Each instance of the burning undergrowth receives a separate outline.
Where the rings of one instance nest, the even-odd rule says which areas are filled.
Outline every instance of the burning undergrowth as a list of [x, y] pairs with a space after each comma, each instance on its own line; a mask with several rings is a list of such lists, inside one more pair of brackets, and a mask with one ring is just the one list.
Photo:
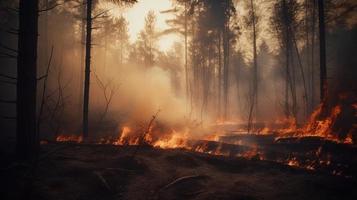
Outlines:
[[[271, 128], [265, 127], [248, 134], [246, 130], [237, 126], [232, 130], [227, 130], [222, 122], [208, 128], [204, 128], [198, 124], [193, 122], [189, 123], [173, 125], [168, 125], [157, 119], [157, 113], [148, 123], [124, 125], [122, 126], [117, 136], [96, 139], [92, 142], [99, 144], [108, 144], [122, 146], [130, 145], [145, 146], [164, 149], [180, 148], [186, 150], [219, 156], [236, 157], [241, 157], [249, 159], [271, 161], [298, 168], [321, 171], [336, 175], [342, 175], [348, 177], [353, 177], [357, 174], [353, 169], [357, 164], [356, 133], [356, 121], [357, 105], [355, 101], [351, 101], [351, 96], [340, 94], [338, 104], [328, 107], [322, 103], [312, 114], [309, 120], [304, 126], [300, 127], [296, 126], [296, 120], [292, 119], [281, 120], [277, 122], [278, 126]], [[59, 142], [83, 142], [82, 138], [78, 136], [69, 136], [59, 135], [56, 140]], [[233, 129], [232, 123], [229, 123], [229, 129]]]

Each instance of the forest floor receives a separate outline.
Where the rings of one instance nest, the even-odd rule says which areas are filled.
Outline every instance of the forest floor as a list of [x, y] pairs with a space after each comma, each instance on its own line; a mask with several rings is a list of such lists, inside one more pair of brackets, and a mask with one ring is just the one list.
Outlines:
[[[33, 199], [40, 200], [45, 199], [62, 200], [104, 200], [108, 199], [143, 200], [169, 200], [173, 199], [220, 200], [297, 199], [357, 199], [357, 180], [353, 178], [348, 178], [291, 167], [274, 162], [250, 159], [216, 156], [179, 149], [166, 150], [142, 146], [136, 151], [137, 146], [124, 146], [54, 143], [42, 145], [42, 153], [39, 161], [35, 167], [28, 166], [17, 163], [0, 170], [2, 182], [0, 199]], [[3, 154], [3, 159], [8, 159]]]

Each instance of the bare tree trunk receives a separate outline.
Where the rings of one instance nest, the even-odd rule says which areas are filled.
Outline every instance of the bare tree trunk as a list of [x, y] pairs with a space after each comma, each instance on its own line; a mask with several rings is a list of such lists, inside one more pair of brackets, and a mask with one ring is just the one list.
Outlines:
[[253, 84], [252, 90], [250, 93], [250, 104], [249, 108], [248, 119], [247, 132], [250, 133], [251, 129], [253, 129], [254, 128], [253, 123], [254, 117], [257, 122], [257, 114], [258, 110], [257, 106], [258, 102], [258, 72], [257, 55], [256, 34], [256, 22], [254, 5], [253, 0], [251, 0], [250, 3], [250, 7], [252, 15], [251, 14], [253, 37], [253, 75], [252, 86]]
[[[294, 59], [292, 47], [293, 44], [291, 40], [288, 40], [291, 42], [289, 46], [290, 55], [291, 61], [291, 67], [290, 86], [292, 98], [292, 113], [295, 120], [297, 119], [297, 103], [296, 86], [296, 68], [294, 64], [295, 64]], [[291, 32], [289, 38], [292, 37]], [[288, 26], [289, 32], [290, 30]]]
[[[304, 55], [305, 56], [306, 66], [307, 75], [309, 75], [309, 73], [311, 77], [312, 70], [311, 61], [310, 62], [311, 57], [310, 56], [311, 48], [312, 44], [310, 42], [310, 23], [309, 23], [311, 19], [310, 18], [310, 6], [311, 4], [309, 0], [305, 0], [304, 4], [305, 6], [305, 20], [304, 18], [305, 23], [306, 49], [306, 51]], [[312, 82], [310, 80], [308, 76], [306, 78], [307, 85], [305, 97], [306, 101], [306, 115], [310, 114], [312, 111], [311, 101], [310, 100], [312, 92], [311, 91], [311, 86]]]
[[85, 52], [84, 43], [85, 45], [86, 33], [86, 24], [85, 26], [86, 20], [85, 21], [86, 15], [86, 7], [84, 6], [85, 0], [83, 0], [82, 4], [81, 17], [82, 17], [81, 24], [81, 35], [80, 54], [80, 65], [79, 72], [80, 76], [79, 89], [79, 96], [78, 101], [79, 99], [78, 108], [81, 110], [83, 107], [83, 94], [84, 90], [83, 86], [84, 82], [84, 63], [85, 57], [84, 59]]
[[283, 5], [284, 21], [284, 25], [285, 31], [284, 29], [285, 35], [285, 52], [286, 60], [285, 81], [285, 111], [286, 117], [289, 117], [290, 115], [289, 96], [289, 83], [290, 77], [289, 79], [290, 73], [289, 68], [290, 68], [289, 64], [290, 60], [290, 55], [289, 48], [290, 50], [289, 43], [290, 43], [289, 40], [290, 34], [289, 36], [288, 26], [286, 21], [287, 17], [286, 4], [285, 0], [282, 1]]
[[[42, 60], [45, 62], [41, 63], [39, 60], [38, 63], [40, 63], [40, 66], [45, 66], [47, 63], [49, 46], [49, 42], [48, 25], [48, 12], [45, 12], [44, 15], [44, 30], [43, 37], [42, 41], [44, 44], [42, 48], [43, 48], [43, 55], [44, 59]], [[46, 0], [45, 3], [45, 9], [49, 9], [49, 0]]]
[[222, 113], [221, 107], [222, 108], [221, 104], [223, 103], [221, 102], [222, 96], [222, 64], [221, 47], [221, 35], [222, 35], [220, 31], [219, 32], [218, 50], [219, 67], [218, 65], [218, 117], [220, 118], [222, 117], [221, 113]]
[[[198, 84], [196, 75], [197, 73], [197, 66], [195, 66], [196, 62], [195, 54], [196, 48], [194, 40], [192, 40], [191, 55], [191, 63], [192, 77], [192, 81], [190, 89], [190, 94], [191, 99], [190, 101], [191, 105], [191, 109], [190, 116], [191, 118], [192, 114], [195, 114], [194, 110], [195, 104], [196, 99], [197, 101], [197, 90]], [[195, 34], [195, 24], [193, 23], [191, 23], [192, 34], [192, 38], [194, 38]]]
[[88, 123], [89, 103], [89, 97], [90, 77], [90, 72], [91, 52], [91, 43], [92, 23], [92, 19], [91, 15], [92, 11], [92, 0], [87, 0], [87, 16], [86, 37], [86, 47], [85, 68], [85, 79], [84, 90], [83, 111], [83, 138], [87, 138], [88, 136]]
[[228, 118], [227, 117], [228, 95], [228, 87], [229, 79], [228, 81], [229, 75], [228, 77], [229, 69], [229, 31], [228, 22], [225, 22], [228, 24], [225, 24], [223, 36], [223, 57], [224, 55], [223, 62], [224, 62], [223, 67], [223, 89], [224, 100], [224, 119]]
[[316, 12], [316, 0], [313, 0], [312, 21], [312, 25], [311, 48], [311, 100], [311, 109], [312, 111], [315, 105], [315, 69], [314, 65], [315, 61], [315, 30]]
[[[187, 52], [188, 44], [188, 16], [187, 11], [188, 13], [187, 6], [187, 2], [185, 2], [185, 34], [184, 38], [185, 36], [185, 78], [186, 94], [186, 98], [187, 104], [189, 101], [189, 87], [188, 70], [188, 50]], [[187, 110], [188, 105], [186, 105], [186, 113], [188, 109]]]
[[307, 115], [308, 107], [307, 88], [306, 84], [305, 73], [303, 67], [302, 60], [301, 62], [300, 53], [297, 44], [296, 38], [293, 30], [291, 34], [292, 36], [293, 44], [295, 48], [296, 53], [301, 74], [303, 83], [304, 94], [303, 96], [305, 109], [304, 110], [304, 116], [306, 119]]
[[322, 102], [326, 95], [327, 83], [327, 76], [326, 63], [326, 59], [325, 32], [325, 25], [324, 6], [324, 0], [318, 0], [319, 25], [320, 45], [320, 101]]
[[104, 52], [103, 67], [103, 72], [105, 72], [107, 67], [107, 62], [108, 46], [108, 35], [107, 37], [108, 33], [109, 25], [109, 21], [107, 21], [108, 19], [106, 18], [106, 21], [103, 23], [105, 23], [104, 26], [104, 33], [105, 31], [104, 40]]
[[20, 0], [19, 5], [19, 30], [18, 47], [17, 70], [17, 144], [16, 148], [19, 158], [26, 159], [36, 155], [39, 147], [39, 138], [36, 131], [36, 121], [37, 117], [36, 112], [37, 70], [37, 52], [38, 30], [38, 0]]

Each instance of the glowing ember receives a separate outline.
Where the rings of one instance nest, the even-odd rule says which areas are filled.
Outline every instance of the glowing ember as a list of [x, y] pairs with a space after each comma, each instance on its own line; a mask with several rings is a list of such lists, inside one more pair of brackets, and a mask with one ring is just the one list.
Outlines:
[[56, 137], [56, 141], [59, 142], [74, 142], [79, 143], [83, 142], [83, 138], [82, 136], [74, 135], [59, 135]]

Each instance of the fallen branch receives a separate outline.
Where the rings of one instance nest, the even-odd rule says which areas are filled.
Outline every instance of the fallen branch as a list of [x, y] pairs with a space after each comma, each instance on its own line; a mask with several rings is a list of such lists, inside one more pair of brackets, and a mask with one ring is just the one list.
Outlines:
[[173, 186], [189, 180], [194, 179], [204, 179], [208, 177], [209, 176], [203, 175], [191, 175], [189, 176], [185, 176], [178, 178], [166, 185], [162, 188], [161, 187], [160, 191], [165, 190]]
[[112, 191], [112, 190], [105, 178], [104, 178], [100, 172], [94, 172], [94, 173], [99, 179], [105, 187], [106, 188], [110, 191]]

